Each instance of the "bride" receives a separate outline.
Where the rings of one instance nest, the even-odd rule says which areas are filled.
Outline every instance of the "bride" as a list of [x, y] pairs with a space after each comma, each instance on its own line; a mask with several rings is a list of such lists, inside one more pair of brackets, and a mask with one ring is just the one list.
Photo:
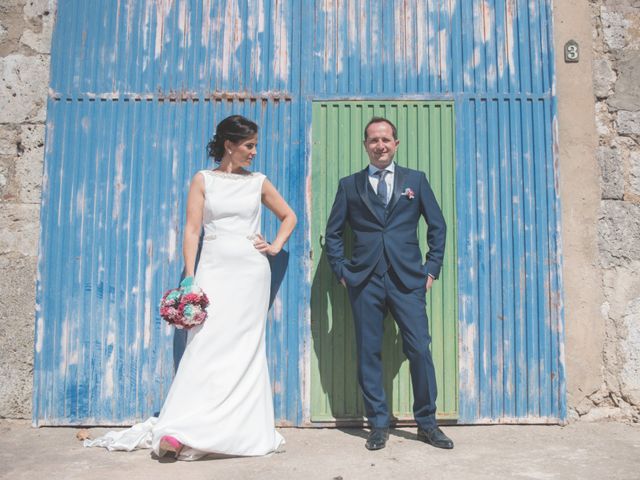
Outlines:
[[[207, 150], [219, 165], [216, 169], [199, 171], [193, 178], [188, 195], [183, 247], [186, 276], [195, 275], [195, 283], [209, 296], [208, 318], [203, 324], [189, 330], [186, 348], [159, 416], [120, 432], [111, 432], [95, 440], [85, 441], [85, 446], [100, 446], [115, 450], [132, 450], [136, 448], [152, 448], [159, 457], [169, 453], [182, 460], [194, 460], [210, 453], [245, 456], [264, 455], [276, 450], [285, 441], [275, 429], [273, 403], [265, 347], [265, 327], [270, 291], [270, 269], [266, 255], [276, 255], [288, 239], [296, 224], [296, 215], [264, 174], [246, 170], [255, 158], [258, 139], [258, 125], [239, 115], [234, 115], [221, 120]], [[269, 244], [260, 233], [262, 203], [282, 221], [276, 238]], [[195, 262], [200, 234], [204, 226], [204, 237], [197, 272]]]

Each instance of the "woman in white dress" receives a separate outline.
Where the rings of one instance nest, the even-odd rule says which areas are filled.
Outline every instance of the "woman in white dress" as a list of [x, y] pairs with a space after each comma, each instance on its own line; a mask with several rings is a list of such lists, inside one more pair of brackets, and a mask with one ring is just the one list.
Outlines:
[[[276, 255], [287, 241], [296, 224], [296, 215], [265, 176], [247, 170], [256, 154], [258, 126], [242, 116], [233, 115], [220, 122], [208, 147], [209, 153], [220, 165], [215, 169], [199, 171], [193, 178], [188, 195], [183, 247], [186, 275], [195, 275], [195, 282], [210, 298], [207, 321], [188, 332], [187, 346], [159, 416], [123, 432], [109, 434], [84, 445], [128, 450], [151, 447], [159, 457], [169, 453], [180, 459], [193, 460], [210, 453], [244, 456], [264, 455], [276, 450], [285, 441], [275, 429], [273, 403], [265, 346], [265, 327], [270, 291], [270, 269], [266, 255]], [[269, 244], [260, 233], [262, 203], [282, 221], [276, 238]], [[204, 226], [204, 237], [197, 272], [195, 262], [200, 234]]]

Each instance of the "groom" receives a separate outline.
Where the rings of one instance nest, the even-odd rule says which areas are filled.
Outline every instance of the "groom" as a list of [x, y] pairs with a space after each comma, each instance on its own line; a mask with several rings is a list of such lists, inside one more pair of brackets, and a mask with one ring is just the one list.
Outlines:
[[[363, 394], [367, 417], [372, 428], [365, 446], [370, 450], [384, 449], [388, 436], [390, 416], [385, 397], [381, 357], [384, 316], [390, 310], [401, 332], [404, 353], [409, 360], [414, 396], [414, 414], [418, 427], [418, 439], [437, 447], [451, 449], [454, 443], [438, 428], [435, 420], [437, 387], [431, 353], [426, 311], [425, 294], [439, 276], [445, 249], [446, 227], [443, 216], [424, 173], [399, 166], [392, 161], [399, 144], [396, 127], [387, 118], [373, 117], [364, 129], [364, 144], [370, 163], [365, 169], [340, 180], [335, 200], [326, 227], [326, 252], [330, 265], [340, 281], [347, 288], [354, 319], [358, 361], [358, 380]], [[417, 235], [418, 222], [421, 216], [425, 218], [428, 227], [427, 240], [429, 248], [426, 263], [422, 262]], [[349, 260], [344, 257], [343, 231], [348, 222], [354, 234], [353, 256]]]

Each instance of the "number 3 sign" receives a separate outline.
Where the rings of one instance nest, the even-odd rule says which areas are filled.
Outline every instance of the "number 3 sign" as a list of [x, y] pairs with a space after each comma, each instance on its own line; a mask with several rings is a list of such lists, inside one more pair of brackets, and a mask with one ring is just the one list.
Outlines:
[[578, 43], [574, 40], [569, 40], [564, 47], [564, 57], [565, 63], [577, 63], [579, 60], [579, 48]]

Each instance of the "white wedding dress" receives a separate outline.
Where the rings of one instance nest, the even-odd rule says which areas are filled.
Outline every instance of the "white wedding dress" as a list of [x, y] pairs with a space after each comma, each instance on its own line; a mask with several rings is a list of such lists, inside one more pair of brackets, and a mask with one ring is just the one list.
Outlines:
[[219, 173], [203, 169], [206, 193], [203, 218], [204, 238], [195, 280], [209, 297], [208, 318], [204, 323], [188, 332], [187, 346], [159, 416], [120, 432], [111, 432], [97, 439], [85, 441], [85, 446], [99, 446], [114, 450], [133, 450], [137, 448], [152, 448], [157, 454], [161, 437], [170, 434], [184, 445], [179, 459], [193, 460], [210, 453], [244, 456], [264, 455], [275, 451], [285, 441], [275, 429], [273, 403], [265, 346], [265, 327], [270, 291], [270, 268], [266, 256], [255, 249], [253, 240], [260, 231], [261, 217], [261, 190], [265, 176], [259, 173], [247, 175]]

